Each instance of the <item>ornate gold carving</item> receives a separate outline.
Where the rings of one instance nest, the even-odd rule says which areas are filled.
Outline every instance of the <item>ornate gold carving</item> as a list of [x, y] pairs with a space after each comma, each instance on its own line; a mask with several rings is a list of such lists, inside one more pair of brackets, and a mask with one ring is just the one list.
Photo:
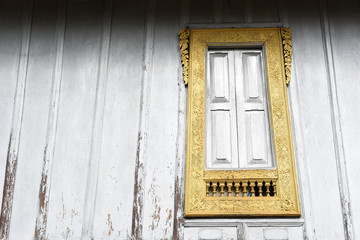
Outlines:
[[183, 69], [183, 77], [185, 85], [189, 84], [188, 83], [189, 75], [189, 42], [190, 30], [188, 29], [183, 29], [179, 31], [179, 36], [180, 42], [179, 44], [181, 52], [181, 58]]
[[[235, 216], [300, 216], [300, 210], [291, 133], [284, 69], [282, 49], [282, 40], [279, 28], [256, 29], [247, 28], [242, 29], [199, 29], [190, 31], [190, 44], [188, 99], [187, 142], [185, 217]], [[231, 170], [227, 171], [205, 170], [205, 98], [205, 57], [208, 46], [229, 46], [254, 45], [263, 46], [266, 50], [267, 83], [269, 96], [269, 110], [274, 142], [274, 149], [277, 160], [277, 168], [272, 170]], [[276, 179], [276, 197], [268, 198], [210, 198], [206, 196], [207, 192], [206, 187], [207, 181], [219, 179], [224, 180], [239, 179], [252, 180], [265, 179]], [[184, 49], [188, 48], [186, 43]]]
[[292, 32], [290, 28], [281, 28], [281, 33], [283, 46], [284, 56], [285, 74], [286, 80], [286, 84], [290, 84], [289, 83], [291, 79], [291, 74], [292, 54]]

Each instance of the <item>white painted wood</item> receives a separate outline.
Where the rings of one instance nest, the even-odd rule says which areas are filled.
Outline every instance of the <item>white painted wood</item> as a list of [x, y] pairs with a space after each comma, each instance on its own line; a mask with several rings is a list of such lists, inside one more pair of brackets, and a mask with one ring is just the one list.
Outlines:
[[211, 98], [211, 102], [229, 102], [229, 67], [228, 58], [227, 54], [221, 53], [215, 54], [217, 53], [210, 53], [210, 68], [210, 87], [212, 95]]
[[0, 119], [0, 144], [0, 203], [3, 199], [3, 186], [5, 178], [6, 159], [10, 142], [10, 137], [13, 106], [14, 106], [14, 99], [16, 87], [19, 53], [21, 44], [22, 26], [22, 10], [19, 2], [6, 2], [2, 1], [0, 7], [0, 32], [4, 33], [0, 36], [0, 86], [0, 112], [1, 110]]
[[[53, 146], [51, 143], [48, 126], [51, 117], [49, 113], [54, 107], [52, 97], [57, 98], [53, 95], [57, 90], [57, 80], [58, 64], [54, 64], [56, 58], [57, 60], [56, 52], [60, 50], [57, 45], [63, 36], [63, 28], [56, 27], [57, 21], [57, 5], [49, 4], [44, 4], [35, 8], [30, 45], [30, 56], [28, 62], [28, 77], [26, 88], [23, 119], [22, 136], [19, 148], [19, 160], [17, 168], [17, 175], [14, 194], [14, 205], [23, 207], [18, 207], [13, 210], [10, 228], [10, 239], [24, 239], [34, 235], [37, 227], [41, 233], [38, 237], [45, 237], [46, 215], [46, 204], [48, 197], [46, 193], [47, 187], [41, 185], [43, 164], [50, 164], [51, 160], [49, 154]], [[41, 187], [45, 187], [44, 195], [40, 198], [39, 191]], [[36, 224], [38, 215], [44, 215], [42, 220]], [[45, 183], [50, 185], [50, 178], [46, 177]], [[49, 23], [45, 26], [41, 26], [45, 20]], [[43, 10], [47, 14], [40, 14]], [[42, 206], [41, 211], [39, 206], [41, 203]], [[18, 231], [21, 227], [22, 231]]]
[[[332, 139], [332, 129], [330, 111], [330, 105], [327, 85], [325, 65], [323, 61], [324, 57], [318, 8], [314, 6], [311, 1], [305, 1], [301, 6], [294, 4], [290, 5], [288, 15], [290, 26], [293, 32], [293, 46], [296, 76], [299, 96], [299, 104], [302, 118], [300, 120], [303, 125], [304, 146], [303, 146], [305, 159], [308, 171], [311, 200], [312, 215], [314, 224], [306, 231], [312, 231], [311, 237], [318, 239], [344, 239], [342, 215], [338, 185], [334, 146]], [[309, 12], [307, 16], [300, 16], [298, 11], [304, 11]], [[301, 177], [307, 177], [304, 171]], [[327, 223], [322, 223], [325, 216]], [[320, 196], [326, 196], [326, 201]], [[330, 230], [327, 226], [333, 226]]]
[[236, 227], [207, 227], [197, 228], [194, 227], [190, 228], [185, 228], [184, 235], [184, 240], [236, 240], [237, 238], [237, 234]]
[[228, 164], [232, 162], [231, 155], [231, 136], [230, 119], [230, 115], [229, 111], [211, 111], [212, 123], [212, 142], [211, 146], [213, 152], [212, 155], [212, 159], [213, 165], [220, 164]]
[[144, 179], [145, 183], [144, 195], [143, 218], [143, 235], [144, 239], [149, 239], [166, 238], [171, 239], [173, 234], [174, 202], [176, 152], [178, 109], [178, 70], [180, 66], [177, 35], [179, 23], [178, 15], [179, 11], [179, 6], [168, 1], [162, 0], [156, 2], [156, 8], [154, 48], [154, 62], [152, 74], [150, 103], [151, 108], [149, 116], [148, 144], [146, 152], [146, 164], [144, 167], [146, 174]]
[[247, 130], [248, 153], [248, 164], [252, 164], [256, 165], [260, 163], [266, 164], [266, 156], [265, 155], [266, 151], [265, 147], [266, 143], [265, 130], [265, 117], [263, 111], [253, 111], [255, 112], [250, 112], [246, 113], [248, 122]]
[[[294, 151], [300, 198], [300, 202], [303, 221], [307, 223], [303, 225], [303, 234], [304, 238], [312, 239], [316, 239], [316, 231], [314, 223], [313, 208], [311, 198], [312, 200], [312, 192], [311, 192], [308, 166], [306, 160], [306, 153], [304, 147], [305, 146], [304, 139], [303, 124], [304, 124], [300, 107], [300, 98], [298, 88], [299, 81], [297, 77], [297, 72], [294, 70], [299, 70], [296, 66], [296, 52], [293, 56], [291, 78], [291, 84], [289, 84], [287, 89], [289, 105], [290, 119], [292, 130], [292, 134], [294, 147]], [[285, 27], [289, 27], [289, 17], [291, 8], [289, 2], [285, 0], [280, 2], [281, 6], [281, 17]]]
[[279, 6], [278, 0], [252, 0], [248, 2], [250, 2], [252, 11], [249, 12], [252, 14], [252, 22], [275, 22], [280, 21]]
[[240, 144], [245, 144], [246, 146], [245, 152], [240, 160], [241, 167], [247, 168], [258, 167], [274, 167], [272, 144], [270, 134], [269, 115], [268, 113], [265, 75], [266, 74], [263, 62], [263, 55], [261, 50], [244, 50], [236, 52], [236, 66], [240, 66], [237, 72], [236, 84], [237, 88], [237, 101], [238, 127], [242, 125], [241, 130], [238, 130], [239, 145], [239, 149], [241, 148]]
[[[94, 239], [129, 239], [132, 233], [134, 196], [135, 164], [137, 149], [140, 98], [143, 72], [144, 19], [145, 5], [144, 1], [137, 1], [125, 7], [122, 3], [113, 1], [113, 12], [108, 69], [108, 76], [106, 88], [102, 137], [97, 191], [94, 212], [95, 210], [93, 229]], [[126, 21], [134, 22], [131, 26]], [[132, 57], [120, 57], [130, 55]]]
[[236, 22], [243, 22], [244, 20], [244, 1], [246, 0], [225, 0], [227, 1], [223, 1], [223, 22], [227, 23]]
[[248, 226], [246, 235], [247, 235], [246, 239], [249, 240], [256, 240], [260, 239], [269, 240], [303, 240], [304, 238], [301, 227], [266, 227], [265, 228], [259, 227], [249, 227]]
[[1, 209], [1, 218], [2, 223], [0, 226], [0, 238], [9, 238], [10, 225], [13, 205], [15, 183], [16, 179], [17, 166], [19, 159], [19, 151], [20, 141], [23, 119], [25, 94], [28, 72], [28, 64], [30, 49], [30, 39], [32, 27], [33, 1], [29, 1], [23, 6], [22, 19], [22, 31], [20, 45], [15, 64], [17, 69], [16, 76], [16, 87], [12, 112], [12, 118], [9, 142], [6, 158], [6, 166], [4, 180], [4, 184]]
[[207, 77], [206, 84], [207, 100], [206, 105], [207, 113], [206, 120], [207, 138], [206, 142], [207, 154], [206, 167], [210, 169], [235, 168], [239, 167], [237, 143], [236, 118], [236, 108], [234, 64], [234, 51], [227, 51], [209, 50], [207, 56]]
[[[22, 12], [26, 2], [2, 1], [0, 9], [0, 85], [0, 180], [3, 184], [17, 77], [27, 71], [20, 138], [19, 142], [18, 161], [10, 228], [10, 239], [33, 238], [39, 202], [39, 183], [46, 139], [52, 139], [54, 153], [53, 178], [48, 178], [47, 186], [51, 186], [50, 204], [48, 224], [49, 239], [78, 238], [91, 226], [92, 214], [94, 210], [93, 239], [130, 239], [133, 227], [141, 227], [142, 239], [177, 238], [205, 238], [209, 235], [217, 237], [211, 230], [220, 228], [223, 239], [228, 234], [236, 233], [234, 238], [263, 239], [284, 238], [285, 231], [289, 239], [350, 239], [344, 226], [353, 224], [352, 240], [359, 236], [360, 203], [357, 185], [359, 163], [358, 98], [359, 60], [358, 2], [352, 1], [326, 3], [328, 12], [322, 21], [318, 6], [310, 1], [289, 3], [288, 17], [280, 16], [278, 8], [285, 1], [213, 1], [204, 7], [204, 2], [186, 1], [187, 6], [159, 1], [148, 3], [154, 12], [145, 9], [145, 1], [140, 0], [132, 3], [114, 2], [111, 36], [101, 43], [103, 4], [92, 1], [68, 1], [69, 5], [64, 47], [64, 76], [51, 84], [53, 68], [61, 73], [61, 65], [53, 62], [62, 51], [53, 40], [62, 35], [55, 28], [56, 9], [49, 11], [51, 3], [36, 1], [33, 29], [27, 32], [22, 29]], [[258, 27], [290, 26], [293, 31], [294, 66], [292, 80], [288, 88], [296, 160], [301, 194], [302, 219], [183, 219], [183, 172], [185, 153], [186, 105], [186, 90], [179, 75], [182, 70], [179, 64], [178, 40], [176, 34], [179, 28], [179, 5], [187, 20], [180, 21], [181, 27], [203, 28]], [[264, 89], [258, 89], [260, 77], [244, 86], [227, 86], [248, 96], [236, 102], [246, 114], [238, 115], [232, 114], [232, 91], [226, 92], [225, 83], [216, 88], [218, 98], [209, 110], [224, 117], [231, 124], [234, 118], [240, 132], [256, 136], [239, 138], [239, 159], [246, 159], [249, 153], [253, 162], [264, 157], [264, 142], [260, 141], [265, 130], [255, 126], [262, 126], [266, 109]], [[59, 105], [58, 132], [47, 138], [48, 111], [54, 103]], [[18, 61], [22, 38], [30, 32], [29, 61], [20, 63], [27, 68], [18, 72]], [[99, 56], [106, 63], [106, 54], [100, 54], [101, 44], [108, 41], [110, 51], [108, 69], [99, 63]], [[138, 137], [140, 99], [146, 111], [141, 112], [148, 125]], [[134, 195], [137, 201], [140, 195], [142, 206], [135, 211], [140, 217], [136, 225], [133, 212]], [[97, 84], [99, 74], [108, 76], [107, 88]], [[135, 172], [139, 175], [140, 194], [134, 194]], [[139, 170], [135, 168], [138, 142], [140, 147], [141, 162]], [[248, 64], [251, 77], [258, 75], [252, 64]], [[343, 196], [346, 177], [348, 181], [348, 199]], [[248, 50], [249, 63], [254, 61], [254, 50]], [[234, 53], [235, 66], [244, 59]], [[247, 142], [259, 147], [246, 150]], [[240, 76], [240, 70], [234, 67], [235, 76]], [[103, 130], [98, 126], [103, 118]], [[350, 213], [347, 217], [344, 222], [343, 213]], [[144, 38], [153, 40], [144, 44]], [[94, 161], [88, 159], [98, 159], [98, 167]], [[247, 235], [238, 234], [244, 229]], [[105, 19], [109, 20], [110, 14], [106, 13]], [[185, 229], [180, 228], [184, 220]], [[51, 150], [44, 154], [50, 156]]]
[[57, 134], [52, 171], [52, 177], [47, 226], [47, 232], [48, 238], [81, 238], [86, 188], [87, 172], [89, 164], [89, 160], [92, 126], [92, 121], [94, 114], [94, 108], [99, 61], [101, 32], [101, 18], [95, 18], [90, 16], [102, 16], [102, 2], [69, 2], [68, 7], [64, 46], [63, 64]]
[[[104, 2], [103, 8], [102, 21], [101, 43], [100, 50], [98, 72], [96, 87], [95, 105], [93, 121], [93, 125], [91, 141], [91, 147], [89, 159], [89, 165], [87, 178], [84, 208], [84, 214], [82, 228], [81, 238], [84, 239], [94, 238], [94, 225], [95, 206], [97, 194], [100, 159], [101, 155], [101, 148], [103, 125], [104, 110], [107, 79], [108, 79], [108, 67], [110, 46], [112, 11], [112, 0]], [[108, 221], [111, 221], [110, 215], [108, 215]], [[111, 230], [109, 235], [111, 237]]]
[[322, 33], [325, 56], [325, 62], [326, 66], [329, 91], [331, 93], [329, 98], [330, 100], [331, 116], [333, 131], [333, 137], [338, 178], [339, 186], [339, 192], [341, 200], [342, 211], [344, 226], [344, 234], [346, 239], [352, 239], [354, 236], [353, 224], [351, 215], [349, 187], [347, 169], [344, 149], [342, 129], [340, 114], [340, 108], [338, 100], [337, 88], [334, 62], [334, 58], [331, 43], [332, 39], [330, 34], [329, 19], [328, 20], [327, 6], [325, 1], [321, 1], [321, 21]]
[[199, 1], [189, 1], [189, 9], [190, 23], [213, 23], [214, 19], [213, 1], [201, 0], [197, 0]]
[[265, 75], [261, 50], [245, 50], [209, 50], [207, 56], [207, 82], [206, 90], [208, 95], [206, 104], [207, 114], [206, 121], [207, 141], [207, 168], [212, 169], [234, 168], [274, 167], [273, 159], [267, 103]]

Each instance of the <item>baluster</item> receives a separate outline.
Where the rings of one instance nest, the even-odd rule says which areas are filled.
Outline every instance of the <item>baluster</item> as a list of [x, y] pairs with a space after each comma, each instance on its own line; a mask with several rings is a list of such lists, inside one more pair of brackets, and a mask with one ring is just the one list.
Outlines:
[[240, 196], [240, 182], [235, 182], [235, 197], [238, 196]]
[[224, 192], [225, 184], [224, 182], [220, 182], [219, 184], [220, 188], [220, 197], [223, 197], [224, 196]]
[[259, 180], [257, 185], [259, 190], [259, 197], [263, 197], [262, 193], [262, 189], [263, 183], [260, 181]]
[[206, 182], [206, 196], [209, 197], [209, 196], [210, 182]]
[[266, 191], [266, 197], [270, 197], [270, 183], [268, 182], [265, 183]]
[[277, 194], [276, 189], [276, 182], [273, 182], [273, 188], [274, 196], [278, 195]]
[[247, 186], [248, 188], [248, 183], [249, 182], [245, 181], [243, 183], [243, 196], [245, 197], [249, 197], [248, 195]]
[[251, 197], [255, 197], [255, 182], [253, 181], [251, 181], [250, 184]]

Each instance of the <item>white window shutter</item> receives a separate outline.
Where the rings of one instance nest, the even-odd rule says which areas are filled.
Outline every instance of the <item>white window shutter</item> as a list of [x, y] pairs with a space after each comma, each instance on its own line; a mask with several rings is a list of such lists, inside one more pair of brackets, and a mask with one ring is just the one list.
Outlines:
[[206, 123], [207, 135], [206, 147], [207, 151], [207, 168], [224, 169], [239, 168], [239, 164], [237, 150], [237, 132], [233, 130], [236, 129], [236, 104], [235, 95], [234, 62], [234, 51], [208, 51], [207, 72], [207, 99], [206, 103], [207, 113]]
[[209, 50], [207, 56], [207, 69], [206, 92], [207, 96], [206, 107], [206, 169], [212, 169], [264, 168], [274, 167], [269, 124], [265, 71], [262, 50], [248, 50]]

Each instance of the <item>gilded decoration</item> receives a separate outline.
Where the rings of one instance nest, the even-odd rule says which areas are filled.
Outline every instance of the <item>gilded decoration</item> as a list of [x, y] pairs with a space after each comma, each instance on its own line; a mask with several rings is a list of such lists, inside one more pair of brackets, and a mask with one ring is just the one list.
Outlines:
[[185, 85], [189, 84], [188, 83], [189, 75], [189, 42], [190, 30], [188, 29], [183, 29], [179, 31], [179, 37], [180, 41], [179, 45], [180, 47], [181, 59], [183, 70], [183, 77]]
[[283, 45], [284, 57], [285, 73], [286, 83], [288, 84], [290, 83], [291, 75], [292, 54], [292, 32], [290, 28], [281, 28], [281, 33]]
[[[291, 133], [285, 78], [281, 33], [279, 28], [273, 28], [255, 29], [245, 28], [243, 29], [203, 29], [189, 30], [190, 40], [190, 51], [186, 50], [188, 43], [183, 39], [188, 39], [187, 33], [181, 31], [179, 35], [184, 37], [180, 42], [182, 59], [184, 66], [189, 64], [188, 99], [187, 144], [185, 207], [185, 217], [237, 216], [300, 216], [300, 210]], [[277, 165], [276, 169], [236, 170], [205, 170], [205, 95], [205, 60], [206, 52], [209, 46], [245, 46], [253, 45], [262, 46], [266, 52], [266, 64], [270, 119]], [[240, 198], [212, 198], [206, 197], [206, 182], [218, 179], [226, 180], [233, 179], [272, 179], [276, 180], [277, 196], [272, 198], [262, 197], [255, 197], [244, 200]], [[190, 52], [189, 58], [184, 56]]]

